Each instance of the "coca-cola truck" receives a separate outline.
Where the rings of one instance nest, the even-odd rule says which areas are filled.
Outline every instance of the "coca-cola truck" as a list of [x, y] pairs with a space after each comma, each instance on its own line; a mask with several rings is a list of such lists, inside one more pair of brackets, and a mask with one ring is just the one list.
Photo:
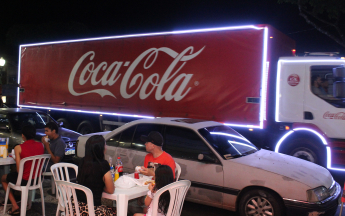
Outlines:
[[138, 118], [183, 117], [219, 121], [236, 129], [259, 147], [265, 148], [299, 157], [320, 164], [330, 169], [345, 170], [345, 129], [345, 79], [344, 58], [328, 56], [294, 56], [295, 41], [268, 25], [241, 26], [120, 36], [20, 45], [18, 83], [19, 81], [18, 106], [46, 109], [56, 119], [63, 121], [63, 124], [79, 131], [86, 125], [88, 129], [81, 132], [90, 132], [114, 129], [124, 123]]

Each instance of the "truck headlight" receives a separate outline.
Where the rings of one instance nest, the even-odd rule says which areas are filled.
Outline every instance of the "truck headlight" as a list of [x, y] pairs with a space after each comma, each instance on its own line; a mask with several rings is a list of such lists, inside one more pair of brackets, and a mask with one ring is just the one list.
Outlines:
[[316, 202], [321, 201], [329, 197], [330, 196], [329, 192], [326, 187], [322, 186], [314, 189], [311, 189], [307, 191], [307, 198], [308, 202]]

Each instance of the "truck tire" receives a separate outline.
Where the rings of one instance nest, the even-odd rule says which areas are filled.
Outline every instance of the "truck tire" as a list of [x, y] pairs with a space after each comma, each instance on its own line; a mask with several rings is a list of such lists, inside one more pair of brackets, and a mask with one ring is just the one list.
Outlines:
[[63, 127], [69, 129], [71, 129], [71, 127], [68, 121], [66, 121], [68, 120], [64, 118], [60, 118], [56, 121], [59, 122], [63, 122], [62, 128]]
[[279, 197], [273, 193], [263, 189], [254, 189], [247, 192], [242, 196], [240, 201], [239, 204], [239, 210], [240, 216], [247, 216], [256, 215], [269, 216], [267, 215], [274, 216], [281, 216], [285, 215], [285, 208], [283, 203], [280, 197]]
[[93, 133], [95, 132], [94, 128], [91, 123], [90, 121], [82, 121], [79, 125], [77, 129], [77, 133], [78, 132], [82, 134], [86, 134]]
[[288, 154], [292, 156], [312, 162], [322, 166], [325, 166], [326, 162], [325, 164], [326, 159], [321, 157], [322, 153], [322, 149], [317, 145], [321, 145], [313, 139], [302, 138], [298, 138], [296, 139], [295, 139], [290, 142], [291, 146], [288, 149]]

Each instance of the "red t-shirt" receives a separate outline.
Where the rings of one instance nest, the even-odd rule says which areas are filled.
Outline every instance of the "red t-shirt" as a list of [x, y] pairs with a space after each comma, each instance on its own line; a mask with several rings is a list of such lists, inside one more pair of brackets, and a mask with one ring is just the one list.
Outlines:
[[176, 169], [174, 158], [173, 160], [172, 156], [164, 151], [163, 152], [159, 157], [155, 158], [153, 157], [152, 153], [147, 154], [144, 161], [144, 167], [147, 168], [149, 163], [151, 162], [151, 163], [159, 165], [166, 165], [170, 166], [173, 172], [174, 179], [175, 177], [175, 167]]
[[[21, 151], [20, 158], [23, 159], [27, 157], [33, 156], [40, 155], [44, 153], [44, 149], [43, 144], [32, 139], [26, 141], [20, 145], [21, 147]], [[23, 175], [22, 179], [27, 180], [29, 179], [29, 177], [31, 169], [32, 161], [28, 162], [27, 161], [24, 165]], [[38, 162], [36, 162], [34, 170], [32, 175], [34, 175], [36, 171], [37, 163]]]

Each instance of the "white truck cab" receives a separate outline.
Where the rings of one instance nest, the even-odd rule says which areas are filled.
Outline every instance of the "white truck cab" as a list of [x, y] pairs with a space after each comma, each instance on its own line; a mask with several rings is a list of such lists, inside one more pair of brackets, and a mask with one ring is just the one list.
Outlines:
[[[341, 158], [341, 151], [345, 149], [345, 135], [344, 131], [345, 121], [345, 59], [337, 57], [285, 57], [279, 59], [277, 72], [276, 101], [276, 106], [275, 121], [278, 122], [290, 123], [292, 128], [279, 141], [276, 146], [275, 151], [285, 153], [312, 161], [326, 166], [330, 169], [341, 169], [339, 165], [344, 163]], [[337, 160], [330, 160], [333, 156]]]

